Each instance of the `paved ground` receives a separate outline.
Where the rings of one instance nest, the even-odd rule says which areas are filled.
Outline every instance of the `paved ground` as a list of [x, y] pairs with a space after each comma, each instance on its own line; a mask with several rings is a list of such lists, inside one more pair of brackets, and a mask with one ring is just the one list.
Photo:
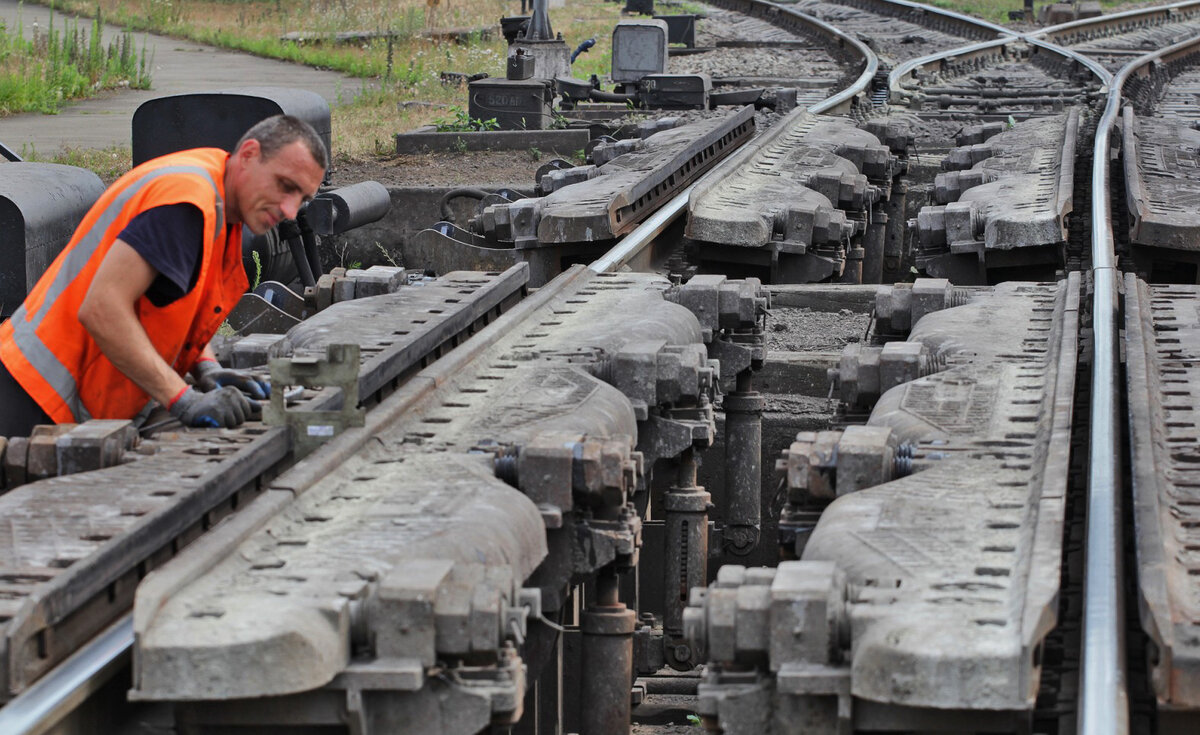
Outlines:
[[[340, 96], [348, 100], [362, 87], [363, 81], [298, 65], [226, 51], [166, 37], [136, 34], [139, 50], [144, 39], [153, 56], [152, 89], [148, 91], [123, 91], [73, 104], [57, 115], [24, 114], [0, 119], [0, 141], [19, 152], [32, 146], [39, 152], [49, 153], [63, 146], [94, 148], [130, 144], [132, 114], [142, 102], [165, 95], [266, 85], [304, 88], [320, 94], [333, 105]], [[36, 5], [22, 5], [16, 0], [0, 0], [0, 17], [10, 29], [17, 27], [18, 19], [28, 36], [35, 20], [43, 30], [48, 27], [50, 9]], [[106, 26], [105, 35], [120, 32], [116, 27]], [[56, 26], [61, 16], [56, 14]]]

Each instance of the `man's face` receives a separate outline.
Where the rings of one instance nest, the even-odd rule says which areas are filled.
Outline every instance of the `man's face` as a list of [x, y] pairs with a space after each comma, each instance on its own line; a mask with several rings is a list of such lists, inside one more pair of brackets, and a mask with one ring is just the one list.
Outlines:
[[280, 221], [295, 218], [301, 206], [315, 195], [325, 173], [314, 160], [304, 143], [295, 141], [281, 148], [270, 158], [263, 157], [257, 140], [248, 140], [234, 154], [241, 166], [240, 174], [235, 180], [235, 192], [226, 192], [235, 200], [238, 214], [245, 225], [256, 234], [264, 234]]

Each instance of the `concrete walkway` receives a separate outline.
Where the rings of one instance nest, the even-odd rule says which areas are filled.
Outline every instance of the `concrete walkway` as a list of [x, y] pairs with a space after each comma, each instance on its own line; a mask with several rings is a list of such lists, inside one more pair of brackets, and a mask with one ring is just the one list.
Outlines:
[[[130, 145], [132, 116], [137, 107], [146, 100], [168, 95], [256, 86], [300, 87], [322, 95], [333, 106], [339, 98], [350, 99], [363, 87], [363, 80], [285, 62], [270, 60], [161, 36], [137, 33], [135, 37], [139, 51], [144, 40], [153, 62], [150, 91], [131, 90], [107, 93], [102, 97], [71, 104], [56, 115], [24, 114], [0, 119], [0, 142], [19, 152], [32, 148], [44, 155], [63, 147], [100, 148], [116, 145]], [[23, 5], [16, 0], [0, 0], [0, 17], [10, 30], [17, 27], [18, 19], [28, 36], [35, 20], [43, 31], [49, 26], [50, 9], [39, 5]], [[105, 26], [105, 39], [119, 32], [120, 28]], [[90, 19], [79, 19], [80, 27], [91, 27]], [[55, 26], [60, 29], [63, 15], [55, 14]]]

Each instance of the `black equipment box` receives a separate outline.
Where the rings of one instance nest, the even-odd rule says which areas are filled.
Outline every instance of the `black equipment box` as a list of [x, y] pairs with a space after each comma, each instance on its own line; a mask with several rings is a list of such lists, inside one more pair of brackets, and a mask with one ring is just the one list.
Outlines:
[[712, 86], [710, 77], [706, 74], [655, 74], [642, 77], [639, 83], [639, 91], [643, 107], [654, 109], [707, 109]]
[[554, 98], [551, 81], [537, 79], [515, 80], [489, 78], [470, 82], [469, 87], [469, 117], [473, 120], [487, 121], [495, 119], [499, 130], [542, 130], [547, 128], [552, 120], [552, 104]]
[[667, 24], [669, 44], [682, 44], [688, 48], [695, 48], [695, 29], [697, 17], [695, 14], [682, 14], [678, 15], [653, 15], [654, 19], [663, 21]]
[[91, 171], [71, 166], [47, 163], [15, 162], [2, 164], [4, 173], [0, 178], [0, 319], [10, 316], [25, 298], [29, 291], [69, 241], [80, 221], [106, 188], [98, 176]]
[[216, 147], [231, 151], [243, 134], [255, 124], [268, 117], [278, 114], [289, 114], [308, 122], [318, 133], [325, 146], [327, 154], [331, 154], [331, 121], [329, 105], [321, 95], [305, 90], [268, 87], [255, 87], [161, 97], [142, 103], [134, 113], [132, 125], [132, 162], [134, 166], [156, 157], [181, 150], [199, 147]]
[[506, 78], [510, 80], [524, 80], [529, 79], [533, 76], [535, 65], [534, 56], [524, 53], [524, 49], [518, 49], [517, 53], [507, 57], [507, 67]]

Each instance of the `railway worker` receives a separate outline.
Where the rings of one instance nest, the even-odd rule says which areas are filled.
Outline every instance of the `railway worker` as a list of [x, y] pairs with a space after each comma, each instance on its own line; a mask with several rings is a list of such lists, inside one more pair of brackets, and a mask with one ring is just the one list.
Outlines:
[[[231, 427], [240, 424], [259, 406], [251, 398], [265, 398], [270, 388], [245, 373], [220, 367], [208, 342], [249, 285], [242, 264], [242, 226], [260, 235], [282, 220], [294, 218], [302, 204], [315, 196], [327, 165], [325, 147], [309, 124], [290, 116], [274, 116], [250, 128], [230, 154], [216, 147], [186, 150], [148, 161], [118, 179], [87, 213], [63, 252], [55, 259], [11, 319], [0, 324], [0, 436], [26, 436], [36, 424], [78, 422], [91, 418], [133, 419], [154, 399], [188, 427]], [[190, 371], [195, 380], [195, 388], [182, 377]]]

